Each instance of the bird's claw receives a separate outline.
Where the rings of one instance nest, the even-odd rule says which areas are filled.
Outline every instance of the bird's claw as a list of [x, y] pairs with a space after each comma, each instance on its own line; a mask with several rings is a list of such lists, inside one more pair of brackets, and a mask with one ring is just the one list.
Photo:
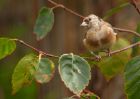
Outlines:
[[110, 49], [108, 49], [107, 52], [107, 56], [111, 56]]
[[111, 53], [109, 52], [106, 54], [109, 56], [111, 56]]

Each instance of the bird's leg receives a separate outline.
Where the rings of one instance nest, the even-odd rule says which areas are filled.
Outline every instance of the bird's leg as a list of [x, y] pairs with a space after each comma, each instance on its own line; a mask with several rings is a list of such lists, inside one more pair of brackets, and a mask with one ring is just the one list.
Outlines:
[[89, 52], [93, 55], [94, 55], [98, 62], [99, 61], [101, 60], [101, 56], [99, 55], [97, 55], [92, 51]]
[[107, 49], [107, 55], [110, 56], [111, 56], [111, 54], [110, 51], [111, 53], [110, 49]]

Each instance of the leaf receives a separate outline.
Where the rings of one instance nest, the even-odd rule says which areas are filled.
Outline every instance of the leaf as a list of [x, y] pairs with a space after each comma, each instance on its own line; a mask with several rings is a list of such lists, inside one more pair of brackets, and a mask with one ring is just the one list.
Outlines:
[[64, 82], [67, 87], [74, 93], [79, 96], [83, 89], [85, 89], [85, 88], [88, 84], [91, 77], [91, 72], [90, 72], [91, 70], [89, 65], [88, 62], [79, 56], [71, 54], [65, 54], [61, 56], [59, 60], [59, 71], [61, 78]]
[[7, 38], [0, 38], [0, 59], [1, 59], [9, 55], [16, 49], [16, 45], [15, 41], [11, 40]]
[[[99, 62], [99, 63], [98, 65], [101, 71], [106, 78], [108, 80], [109, 80], [116, 75], [122, 73], [124, 69], [124, 67], [128, 61], [130, 57], [131, 51], [131, 49], [127, 50], [117, 54], [110, 57], [105, 58]], [[123, 48], [129, 45], [129, 42], [127, 40], [120, 38], [119, 38], [117, 42], [115, 42], [117, 43], [113, 45], [112, 49], [115, 50]]]
[[128, 99], [140, 99], [140, 56], [138, 56], [129, 61], [125, 67], [124, 73], [125, 79], [125, 89]]
[[18, 90], [19, 92], [19, 89], [26, 85], [32, 84], [31, 83], [34, 77], [33, 75], [34, 75], [36, 69], [35, 65], [36, 67], [38, 63], [38, 59], [37, 56], [33, 54], [29, 54], [29, 55], [24, 56], [18, 63], [16, 67], [15, 68], [14, 72], [12, 76], [12, 89], [13, 89], [12, 93], [15, 94]]
[[126, 3], [123, 3], [119, 5], [118, 6], [113, 8], [108, 11], [107, 12], [104, 17], [103, 19], [105, 20], [112, 16], [114, 14], [118, 12], [124, 8], [125, 7], [129, 5], [131, 3], [128, 2], [124, 2]]
[[93, 93], [89, 94], [82, 94], [82, 98], [79, 99], [100, 99], [100, 97]]
[[[133, 57], [138, 55], [140, 53], [139, 46], [136, 46], [132, 48], [132, 52], [131, 56]], [[136, 42], [140, 41], [140, 38], [136, 36], [134, 36], [133, 39], [132, 43], [136, 43]], [[140, 22], [137, 26], [137, 28], [136, 32], [139, 33], [140, 33]]]
[[35, 78], [37, 81], [37, 82], [41, 83], [45, 83], [49, 82], [52, 77], [53, 77], [54, 69], [54, 63], [50, 60], [46, 58], [41, 58], [37, 67], [37, 69], [35, 74]]
[[37, 36], [38, 41], [39, 40], [44, 38], [48, 33], [49, 32], [50, 32], [53, 26], [54, 22], [54, 14], [52, 9], [51, 8], [43, 7], [40, 11], [39, 15], [36, 21], [35, 27], [34, 28], [34, 32]]

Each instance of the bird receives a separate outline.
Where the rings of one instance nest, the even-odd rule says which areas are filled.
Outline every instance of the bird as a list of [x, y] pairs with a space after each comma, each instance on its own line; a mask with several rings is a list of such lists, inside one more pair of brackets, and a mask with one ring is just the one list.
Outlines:
[[109, 23], [105, 21], [99, 17], [93, 14], [91, 14], [89, 15], [83, 19], [83, 21], [81, 25], [81, 26], [86, 27], [86, 31], [85, 36], [83, 40], [83, 44], [90, 52], [90, 53], [96, 57], [96, 59], [99, 59], [100, 61], [101, 57], [101, 55], [100, 57], [99, 52], [107, 52], [107, 53], [110, 57], [110, 49], [113, 44], [115, 44], [116, 40], [117, 32], [116, 34], [113, 28], [110, 23]]

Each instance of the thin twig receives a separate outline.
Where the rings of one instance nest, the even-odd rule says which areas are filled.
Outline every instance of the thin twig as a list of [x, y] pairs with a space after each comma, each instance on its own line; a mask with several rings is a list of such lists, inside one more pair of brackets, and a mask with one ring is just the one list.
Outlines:
[[125, 32], [133, 34], [139, 37], [140, 37], [140, 34], [134, 31], [125, 29], [113, 27], [113, 29], [118, 31], [121, 32]]
[[57, 7], [59, 4], [59, 8], [60, 7], [64, 9], [72, 14], [77, 16], [83, 19], [85, 18], [85, 17], [75, 12], [70, 9], [66, 8], [64, 5], [60, 4], [57, 3], [51, 0], [48, 0], [48, 1]]
[[[119, 53], [134, 47], [137, 46], [139, 46], [140, 44], [140, 42], [136, 42], [136, 43], [130, 45], [121, 49], [116, 50], [111, 52], [110, 53], [111, 56]], [[98, 61], [100, 61], [96, 59], [96, 57], [83, 57], [88, 60]], [[102, 59], [106, 57], [110, 57], [108, 55], [105, 55], [101, 56]]]
[[60, 4], [58, 5], [57, 5], [51, 8], [53, 9], [53, 10], [60, 7], [61, 9], [62, 7], [62, 5]]
[[136, 0], [130, 0], [131, 3], [135, 8], [139, 14], [140, 16], [140, 9], [138, 8]]
[[[111, 52], [110, 55], [117, 54], [118, 53], [126, 50], [132, 48], [136, 46], [139, 46], [140, 44], [140, 42], [139, 42], [132, 44], [124, 48], [117, 50]], [[107, 55], [106, 54], [106, 56], [107, 56]]]
[[[10, 39], [16, 41], [30, 48], [39, 53], [41, 53], [46, 56], [55, 58], [59, 58], [59, 56], [51, 54], [46, 53], [30, 45], [26, 43], [22, 40], [16, 39]], [[113, 55], [121, 52], [127, 50], [136, 46], [140, 45], [140, 42], [136, 42], [136, 43], [130, 45], [124, 48], [110, 52], [111, 57]], [[97, 61], [96, 57], [82, 57], [88, 60], [95, 61]], [[110, 57], [107, 55], [105, 55], [100, 57], [104, 58], [105, 57]]]
[[26, 43], [22, 40], [16, 39], [10, 39], [16, 41], [30, 48], [39, 53], [43, 53], [42, 54], [47, 56], [50, 57], [58, 58], [60, 57], [52, 54], [50, 54], [46, 53], [30, 45]]

